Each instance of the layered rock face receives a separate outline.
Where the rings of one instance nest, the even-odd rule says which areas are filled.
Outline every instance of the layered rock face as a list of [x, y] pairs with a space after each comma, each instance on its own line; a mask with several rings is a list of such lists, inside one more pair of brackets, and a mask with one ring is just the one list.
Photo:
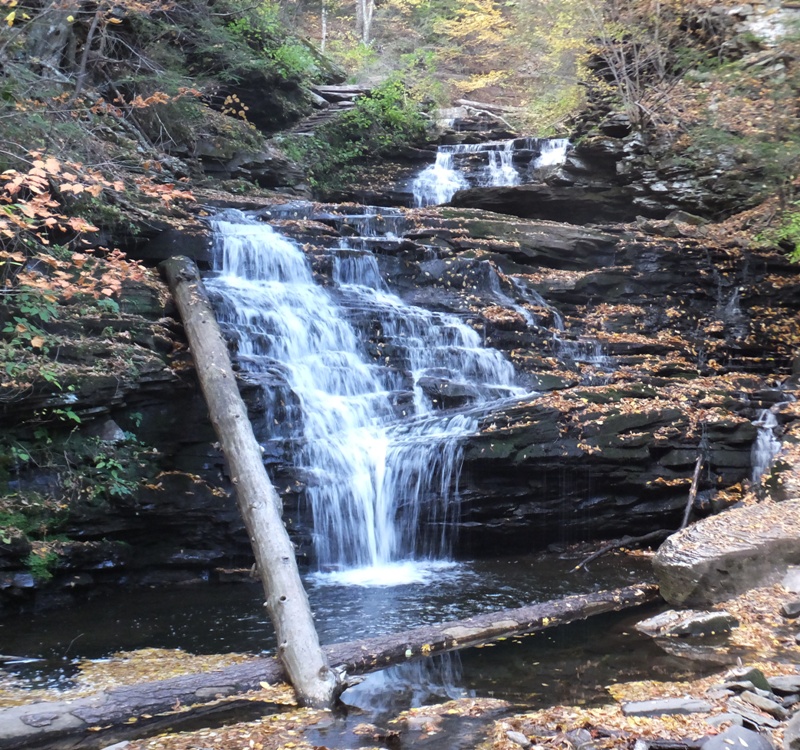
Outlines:
[[[479, 210], [445, 207], [372, 214], [379, 231], [367, 242], [385, 282], [408, 303], [457, 315], [514, 363], [525, 397], [495, 406], [481, 417], [478, 433], [467, 439], [457, 491], [461, 499], [457, 554], [494, 554], [535, 549], [555, 543], [678, 527], [698, 458], [703, 463], [694, 514], [706, 514], [735, 503], [751, 478], [759, 410], [770, 408], [777, 418], [776, 432], [795, 432], [797, 410], [789, 403], [800, 288], [797, 272], [782, 256], [715, 244], [684, 224], [679, 238], [653, 237], [630, 225], [593, 229], [547, 221], [523, 220]], [[70, 518], [61, 531], [74, 541], [66, 544], [55, 582], [75, 590], [121, 579], [150, 583], [223, 576], [227, 567], [249, 564], [249, 550], [226, 477], [179, 332], [157, 307], [146, 310], [135, 338], [137, 357], [152, 360], [106, 394], [101, 387], [78, 389], [73, 407], [85, 415], [85, 430], [109, 417], [128, 428], [135, 413], [137, 439], [157, 450], [156, 468], [135, 492], [113, 499], [108, 506]], [[303, 247], [319, 282], [336, 298], [331, 250], [362, 231], [362, 207], [300, 203], [272, 207], [264, 218]], [[265, 444], [267, 465], [284, 501], [287, 521], [303, 555], [307, 549], [311, 523], [302, 499], [306, 478], [292, 467], [292, 445], [269, 434], [258, 389], [243, 376], [242, 389]], [[468, 403], [468, 388], [445, 377], [426, 379], [418, 385], [445, 410]], [[374, 359], [402, 372], [403, 368], [379, 326], [353, 319]], [[13, 600], [34, 584], [17, 566], [26, 550], [4, 556], [3, 589]], [[208, 263], [208, 238], [192, 234], [183, 248]], [[179, 235], [152, 247], [155, 256], [181, 248]], [[16, 420], [37, 403], [22, 400], [13, 407]]]
[[[440, 208], [407, 212], [399, 243], [375, 241], [372, 246], [387, 282], [409, 302], [458, 314], [483, 335], [486, 344], [506, 351], [532, 395], [483, 416], [480, 434], [467, 441], [459, 489], [462, 498], [461, 551], [476, 554], [539, 547], [551, 542], [678, 527], [698, 456], [703, 464], [696, 511], [704, 514], [736, 502], [743, 482], [750, 481], [758, 411], [789, 399], [789, 393], [774, 386], [790, 373], [793, 343], [786, 335], [786, 321], [796, 319], [800, 290], [794, 269], [780, 256], [718, 246], [698, 238], [658, 239], [630, 228], [606, 227], [603, 231], [544, 221], [526, 221], [475, 210]], [[330, 260], [325, 248], [358, 231], [343, 215], [354, 208], [322, 206], [314, 210], [299, 209], [275, 225], [305, 244], [321, 280], [328, 274]], [[452, 382], [428, 383], [445, 408], [461, 404], [465, 396]], [[382, 352], [381, 331], [371, 332], [377, 354]], [[794, 420], [789, 410], [781, 420]]]

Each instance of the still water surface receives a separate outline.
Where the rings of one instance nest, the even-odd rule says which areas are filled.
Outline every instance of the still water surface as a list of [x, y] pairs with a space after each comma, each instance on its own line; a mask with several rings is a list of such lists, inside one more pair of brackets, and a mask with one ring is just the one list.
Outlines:
[[[63, 611], [29, 614], [0, 621], [0, 652], [36, 660], [9, 667], [39, 686], [68, 683], [77, 660], [104, 658], [117, 651], [151, 647], [180, 648], [193, 653], [242, 652], [269, 653], [273, 646], [273, 633], [261, 604], [263, 597], [259, 583], [193, 585], [169, 589], [128, 590], [91, 600]], [[421, 625], [459, 619], [483, 612], [515, 607], [571, 594], [624, 585], [646, 577], [647, 560], [611, 555], [594, 563], [589, 571], [570, 572], [579, 558], [551, 554], [500, 560], [485, 560], [454, 564], [435, 571], [427, 583], [380, 587], [343, 585], [312, 575], [306, 580], [322, 643], [330, 643], [395, 632]], [[483, 665], [480, 680], [495, 683]]]

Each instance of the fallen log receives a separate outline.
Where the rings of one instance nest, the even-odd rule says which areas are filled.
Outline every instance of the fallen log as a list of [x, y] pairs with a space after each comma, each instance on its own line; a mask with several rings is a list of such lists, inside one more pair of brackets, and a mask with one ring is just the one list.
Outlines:
[[[103, 747], [120, 739], [131, 739], [135, 732], [132, 727], [141, 720], [164, 714], [157, 723], [158, 731], [174, 730], [193, 717], [193, 711], [175, 712], [181, 707], [204, 704], [258, 689], [262, 682], [275, 683], [285, 679], [283, 668], [276, 658], [258, 658], [212, 672], [175, 677], [164, 680], [114, 688], [74, 701], [45, 702], [0, 709], [0, 750], [23, 750]], [[489, 613], [466, 619], [412, 629], [402, 633], [331, 645], [324, 648], [329, 664], [352, 674], [365, 673], [442, 652], [461, 649], [517, 634], [530, 633], [585, 619], [594, 615], [631, 608], [658, 600], [658, 589], [653, 583], [606, 591], [572, 596], [519, 608]], [[147, 733], [145, 721], [140, 730]]]
[[231, 366], [227, 347], [194, 261], [184, 256], [177, 256], [160, 263], [181, 316], [211, 420], [227, 462], [239, 509], [248, 532], [264, 590], [265, 605], [277, 636], [278, 652], [301, 704], [322, 707], [332, 707], [339, 686], [335, 675], [329, 668], [319, 642], [307, 596], [297, 568], [294, 549], [281, 517], [281, 502], [265, 470], [261, 449], [256, 439]]

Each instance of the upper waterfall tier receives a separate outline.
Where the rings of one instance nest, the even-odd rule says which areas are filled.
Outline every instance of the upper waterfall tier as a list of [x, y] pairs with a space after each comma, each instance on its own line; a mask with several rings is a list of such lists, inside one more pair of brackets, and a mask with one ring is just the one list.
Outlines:
[[447, 203], [458, 190], [483, 186], [512, 186], [533, 180], [541, 169], [562, 164], [570, 146], [568, 139], [548, 139], [523, 138], [511, 140], [470, 144], [444, 145], [438, 147], [435, 163], [421, 171], [411, 183], [415, 206], [420, 207]]

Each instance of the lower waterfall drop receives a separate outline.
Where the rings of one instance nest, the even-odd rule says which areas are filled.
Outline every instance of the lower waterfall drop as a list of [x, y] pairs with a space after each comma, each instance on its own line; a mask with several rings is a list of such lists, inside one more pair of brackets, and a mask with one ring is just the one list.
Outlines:
[[[479, 335], [454, 316], [409, 306], [385, 288], [371, 251], [347, 243], [333, 251], [335, 294], [316, 284], [308, 261], [300, 248], [267, 225], [240, 212], [228, 211], [214, 219], [216, 274], [206, 282], [222, 326], [233, 345], [240, 367], [263, 385], [269, 429], [284, 430], [283, 437], [295, 445], [293, 461], [303, 477], [314, 523], [313, 539], [317, 566], [331, 581], [375, 585], [423, 581], [450, 554], [450, 526], [458, 517], [458, 484], [463, 438], [477, 430], [477, 415], [468, 408], [442, 410], [436, 392], [457, 391], [465, 407], [521, 394], [511, 365], [497, 350], [482, 348]], [[363, 313], [379, 325], [382, 338], [403, 368], [369, 357], [350, 320]]]
[[758, 483], [768, 470], [781, 448], [781, 443], [775, 435], [775, 429], [779, 424], [775, 414], [768, 409], [760, 409], [757, 415], [757, 419], [752, 423], [758, 428], [757, 436], [751, 450], [752, 471], [751, 478], [752, 483]]

